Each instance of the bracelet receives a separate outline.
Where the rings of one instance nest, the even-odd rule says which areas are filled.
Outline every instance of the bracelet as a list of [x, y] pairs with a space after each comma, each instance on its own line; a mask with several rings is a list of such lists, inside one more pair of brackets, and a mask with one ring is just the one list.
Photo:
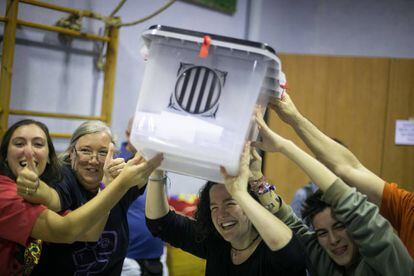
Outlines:
[[159, 178], [149, 177], [150, 182], [151, 181], [160, 182], [166, 182], [164, 181], [168, 178], [166, 177], [168, 176], [164, 175], [163, 176]]
[[275, 190], [275, 186], [272, 185], [267, 182], [265, 176], [263, 176], [257, 180], [249, 182], [250, 189], [258, 196], [266, 193], [270, 191]]
[[277, 212], [278, 212], [282, 205], [282, 201], [280, 197], [281, 196], [278, 196], [274, 190], [271, 191], [266, 193], [258, 196], [259, 200], [264, 207], [272, 213], [274, 214]]
[[103, 181], [100, 181], [99, 184], [99, 189], [101, 190], [105, 189], [105, 185]]
[[257, 196], [261, 204], [268, 210], [272, 213], [274, 214], [281, 208], [282, 202], [281, 198], [276, 194], [276, 187], [273, 185], [269, 184], [264, 176], [263, 175], [260, 179], [253, 181], [249, 182], [249, 184], [251, 191], [255, 193]]

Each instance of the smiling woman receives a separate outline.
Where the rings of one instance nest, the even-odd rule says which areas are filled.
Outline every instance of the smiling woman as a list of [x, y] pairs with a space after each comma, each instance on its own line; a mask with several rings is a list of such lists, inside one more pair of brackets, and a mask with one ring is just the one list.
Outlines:
[[290, 229], [261, 205], [248, 189], [250, 151], [248, 146], [246, 146], [241, 163], [240, 174], [236, 177], [230, 177], [223, 169], [224, 184], [209, 182], [200, 190], [200, 199], [195, 216], [195, 221], [169, 210], [165, 189], [161, 172], [155, 172], [150, 178], [148, 186], [146, 202], [146, 214], [148, 227], [153, 234], [174, 246], [206, 260], [206, 275], [236, 275], [240, 276], [255, 275], [305, 275], [305, 259], [302, 246]]

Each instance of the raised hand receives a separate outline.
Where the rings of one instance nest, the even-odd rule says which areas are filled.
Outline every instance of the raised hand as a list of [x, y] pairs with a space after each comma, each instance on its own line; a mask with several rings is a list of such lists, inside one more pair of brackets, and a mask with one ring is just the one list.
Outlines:
[[107, 185], [111, 182], [119, 175], [126, 164], [124, 159], [122, 158], [118, 158], [114, 159], [113, 157], [114, 153], [114, 144], [110, 142], [108, 151], [103, 168], [104, 172], [104, 177], [103, 182]]
[[128, 161], [118, 177], [122, 183], [131, 187], [136, 185], [140, 188], [144, 186], [147, 182], [148, 178], [155, 169], [160, 166], [160, 165], [163, 160], [163, 155], [159, 153], [151, 159], [147, 161], [141, 156], [137, 152], [134, 157]]
[[273, 101], [269, 102], [269, 107], [274, 110], [275, 110], [279, 117], [285, 122], [289, 124], [292, 124], [299, 115], [300, 117], [300, 113], [294, 104], [287, 92], [285, 92], [282, 97], [281, 99], [270, 99]]
[[249, 163], [250, 174], [249, 181], [252, 181], [260, 179], [263, 176], [262, 171], [262, 158], [254, 147], [251, 147], [250, 154], [250, 165]]
[[221, 173], [224, 179], [224, 183], [228, 192], [233, 196], [236, 192], [247, 192], [247, 188], [249, 177], [250, 172], [249, 168], [250, 160], [250, 143], [248, 142], [245, 146], [241, 158], [239, 172], [237, 176], [232, 176], [228, 174], [223, 166], [220, 167]]
[[26, 160], [26, 166], [19, 169], [16, 181], [18, 194], [25, 198], [30, 198], [30, 196], [36, 192], [39, 186], [39, 182], [38, 171], [34, 160], [32, 154], [25, 150], [24, 153]]
[[281, 151], [282, 147], [289, 141], [272, 131], [267, 125], [263, 119], [263, 117], [262, 113], [260, 109], [256, 109], [256, 113], [255, 118], [258, 125], [259, 133], [262, 139], [262, 141], [258, 141], [252, 142], [252, 146], [256, 147], [262, 150], [270, 152], [274, 152]]

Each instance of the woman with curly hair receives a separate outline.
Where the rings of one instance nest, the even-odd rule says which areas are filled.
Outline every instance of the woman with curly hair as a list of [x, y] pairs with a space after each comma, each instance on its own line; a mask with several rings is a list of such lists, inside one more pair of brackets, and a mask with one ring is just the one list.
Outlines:
[[150, 178], [147, 191], [146, 208], [147, 225], [152, 233], [174, 246], [206, 260], [206, 275], [305, 275], [305, 259], [302, 246], [289, 228], [262, 206], [248, 191], [250, 148], [247, 144], [242, 156], [240, 172], [238, 176], [229, 176], [223, 167], [224, 185], [212, 182], [208, 182], [202, 189], [200, 193], [200, 199], [194, 220], [177, 214], [169, 209], [163, 182], [164, 178], [158, 170]]

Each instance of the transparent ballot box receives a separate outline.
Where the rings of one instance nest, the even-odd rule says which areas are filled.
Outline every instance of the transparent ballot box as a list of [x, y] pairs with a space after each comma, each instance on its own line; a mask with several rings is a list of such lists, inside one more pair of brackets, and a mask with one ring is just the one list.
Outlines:
[[161, 169], [217, 182], [223, 181], [220, 171], [220, 165], [224, 166], [230, 175], [238, 174], [240, 157], [245, 143], [248, 139], [256, 139], [257, 133], [253, 116], [256, 105], [266, 106], [270, 97], [280, 97], [283, 90], [284, 76], [281, 70], [281, 64], [273, 49], [266, 44], [216, 35], [158, 25], [149, 28], [142, 34], [147, 50], [147, 60], [144, 77], [138, 99], [131, 136], [131, 142], [147, 159], [159, 152], [165, 153]]

